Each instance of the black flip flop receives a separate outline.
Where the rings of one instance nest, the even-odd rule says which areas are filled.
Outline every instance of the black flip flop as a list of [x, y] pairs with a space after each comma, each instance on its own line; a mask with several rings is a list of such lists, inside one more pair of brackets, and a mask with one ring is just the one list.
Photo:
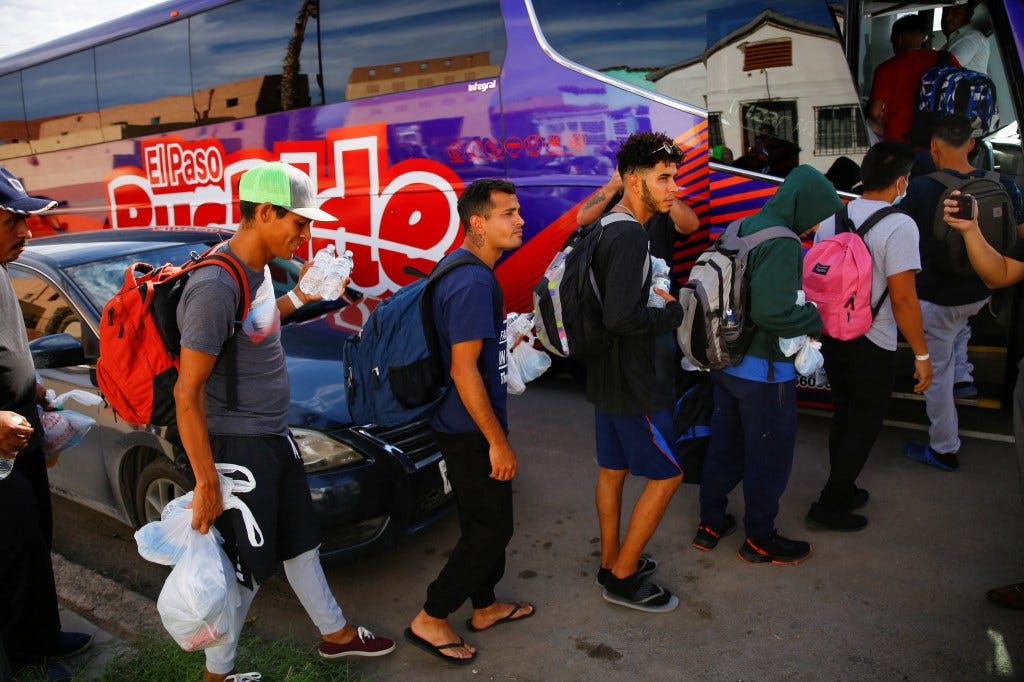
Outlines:
[[446, 650], [465, 646], [465, 641], [460, 637], [460, 641], [441, 645], [435, 645], [415, 634], [410, 628], [406, 628], [404, 632], [405, 638], [413, 645], [449, 663], [457, 665], [464, 665], [473, 661], [476, 657], [476, 653], [467, 658], [455, 658], [442, 653]]
[[[536, 611], [536, 607], [526, 603], [516, 602], [514, 608], [510, 611], [508, 615], [497, 620], [489, 626], [485, 628], [476, 628], [472, 623], [472, 617], [466, 620], [466, 628], [472, 632], [481, 632], [492, 628], [501, 624], [524, 620], [532, 616]], [[512, 617], [526, 606], [533, 606], [531, 612], [525, 615], [517, 617]]]

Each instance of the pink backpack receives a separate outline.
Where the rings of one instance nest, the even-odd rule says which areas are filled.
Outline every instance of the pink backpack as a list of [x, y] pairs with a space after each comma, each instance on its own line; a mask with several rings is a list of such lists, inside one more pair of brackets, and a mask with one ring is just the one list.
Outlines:
[[835, 216], [835, 235], [817, 243], [804, 254], [802, 286], [808, 301], [816, 303], [822, 319], [824, 335], [839, 340], [849, 340], [864, 335], [869, 329], [875, 316], [888, 295], [887, 287], [876, 304], [871, 306], [872, 259], [863, 239], [867, 232], [885, 217], [900, 212], [891, 205], [876, 211], [858, 229], [854, 226], [845, 205]]

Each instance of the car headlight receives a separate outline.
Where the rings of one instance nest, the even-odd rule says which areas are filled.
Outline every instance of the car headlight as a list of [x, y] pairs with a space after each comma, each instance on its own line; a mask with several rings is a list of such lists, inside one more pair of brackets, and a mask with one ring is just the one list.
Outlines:
[[318, 431], [292, 427], [291, 432], [298, 446], [300, 454], [307, 472], [315, 472], [358, 463], [365, 461], [365, 457], [353, 448]]

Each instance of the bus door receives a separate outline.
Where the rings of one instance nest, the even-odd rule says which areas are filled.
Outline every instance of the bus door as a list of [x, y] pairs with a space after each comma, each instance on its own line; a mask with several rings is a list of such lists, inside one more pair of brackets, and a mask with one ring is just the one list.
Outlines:
[[[915, 3], [912, 11], [900, 10], [894, 3], [852, 0], [846, 4], [847, 28], [844, 44], [860, 101], [866, 110], [870, 96], [874, 69], [891, 56], [890, 33], [895, 20], [916, 13], [927, 29], [924, 46], [939, 50], [949, 47], [950, 12], [966, 12], [969, 22], [965, 29], [976, 31], [984, 42], [983, 49], [970, 51], [970, 67], [988, 74], [995, 86], [996, 112], [992, 125], [978, 139], [972, 162], [975, 167], [999, 172], [1014, 178], [1018, 186], [1024, 187], [1024, 157], [1018, 124], [1024, 101], [1024, 80], [1021, 67], [1024, 9], [1019, 3], [996, 0], [980, 0], [971, 12], [966, 5], [936, 4], [930, 7]], [[1023, 300], [1020, 286], [993, 292], [991, 303], [972, 319], [968, 358], [974, 366], [974, 380], [979, 395], [957, 399], [960, 404], [984, 408], [1009, 409], [1017, 364], [1022, 353], [1021, 304]], [[897, 396], [920, 399], [910, 391], [911, 379], [902, 375], [897, 386]], [[905, 344], [901, 344], [901, 353], [910, 354]], [[901, 358], [900, 367], [910, 366]]]

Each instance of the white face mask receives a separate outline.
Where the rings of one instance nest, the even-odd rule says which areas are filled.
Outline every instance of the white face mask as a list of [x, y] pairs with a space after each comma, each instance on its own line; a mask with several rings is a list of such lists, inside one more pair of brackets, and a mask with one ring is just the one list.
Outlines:
[[897, 184], [897, 195], [892, 203], [893, 207], [897, 205], [906, 197], [907, 191], [906, 191], [909, 187], [909, 181], [907, 181], [907, 188], [901, 194], [898, 189], [898, 181]]

